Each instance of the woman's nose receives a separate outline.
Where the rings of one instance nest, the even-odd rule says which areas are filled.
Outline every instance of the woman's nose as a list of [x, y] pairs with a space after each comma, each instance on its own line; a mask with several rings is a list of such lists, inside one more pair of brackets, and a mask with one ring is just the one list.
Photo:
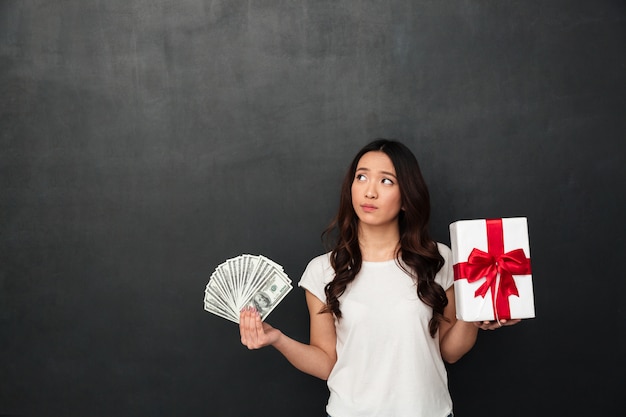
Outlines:
[[368, 186], [368, 187], [365, 194], [366, 198], [374, 199], [378, 196], [377, 195], [375, 188], [372, 186]]

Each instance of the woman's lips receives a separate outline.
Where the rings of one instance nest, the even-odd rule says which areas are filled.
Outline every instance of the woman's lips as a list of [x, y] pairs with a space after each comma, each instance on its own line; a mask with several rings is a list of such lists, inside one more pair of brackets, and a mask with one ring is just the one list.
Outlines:
[[377, 208], [376, 206], [368, 204], [362, 204], [361, 207], [365, 212], [372, 212], [376, 210]]

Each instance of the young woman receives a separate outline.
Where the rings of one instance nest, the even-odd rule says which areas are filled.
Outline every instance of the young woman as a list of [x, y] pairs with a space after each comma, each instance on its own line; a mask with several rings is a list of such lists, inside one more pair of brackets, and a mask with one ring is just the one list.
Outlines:
[[331, 417], [417, 417], [444, 417], [452, 415], [452, 403], [448, 389], [444, 361], [453, 364], [474, 346], [479, 328], [492, 330], [503, 325], [515, 325], [519, 320], [471, 323], [456, 320], [452, 269], [449, 247], [431, 240], [428, 229], [430, 210], [429, 193], [415, 156], [405, 145], [393, 140], [379, 139], [368, 144], [356, 154], [343, 182], [338, 213], [323, 235], [333, 244], [330, 252], [315, 258], [309, 263], [299, 283], [305, 290], [310, 317], [310, 344], [299, 343], [263, 321], [255, 308], [244, 309], [240, 315], [240, 341], [250, 349], [273, 345], [300, 371], [327, 380], [330, 396], [326, 411]]

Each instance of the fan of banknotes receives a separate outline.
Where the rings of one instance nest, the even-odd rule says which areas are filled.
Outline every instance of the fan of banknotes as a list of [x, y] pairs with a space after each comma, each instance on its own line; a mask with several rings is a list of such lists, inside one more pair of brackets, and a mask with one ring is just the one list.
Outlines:
[[291, 281], [281, 266], [268, 258], [261, 255], [254, 255], [244, 254], [227, 260], [218, 266], [212, 274], [206, 287], [204, 299], [204, 309], [216, 315], [232, 321], [238, 324], [240, 311], [245, 307], [250, 306], [255, 307], [260, 314], [263, 321], [269, 314], [292, 289]]

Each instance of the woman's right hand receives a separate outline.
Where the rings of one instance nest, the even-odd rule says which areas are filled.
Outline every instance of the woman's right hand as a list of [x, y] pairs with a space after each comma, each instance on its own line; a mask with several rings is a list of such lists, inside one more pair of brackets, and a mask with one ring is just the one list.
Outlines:
[[241, 343], [251, 350], [254, 349], [258, 349], [275, 343], [279, 339], [281, 332], [266, 323], [262, 322], [259, 312], [254, 307], [245, 307], [240, 313], [239, 329], [240, 328]]

